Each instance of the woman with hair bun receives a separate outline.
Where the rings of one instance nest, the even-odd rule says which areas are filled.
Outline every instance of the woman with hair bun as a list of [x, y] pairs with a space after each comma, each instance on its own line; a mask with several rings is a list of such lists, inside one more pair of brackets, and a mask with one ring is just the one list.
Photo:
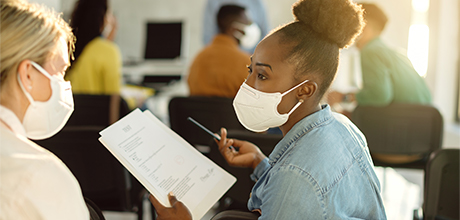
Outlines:
[[[341, 114], [332, 112], [329, 105], [321, 105], [320, 101], [334, 79], [338, 65], [340, 49], [351, 45], [363, 26], [363, 10], [350, 0], [300, 0], [292, 6], [295, 20], [273, 31], [256, 47], [249, 70], [249, 76], [236, 95], [233, 104], [239, 120], [248, 129], [255, 132], [262, 132], [273, 127], [279, 127], [284, 136], [267, 158], [254, 144], [244, 141], [227, 138], [225, 129], [221, 129], [221, 139], [218, 143], [220, 151], [230, 165], [242, 167], [252, 167], [254, 171], [251, 177], [255, 182], [248, 204], [249, 210], [260, 215], [257, 219], [387, 219], [380, 193], [380, 186], [364, 136], [354, 124]], [[152, 203], [157, 207], [161, 219], [171, 213], [183, 213], [182, 203], [171, 208], [177, 212], [172, 212], [156, 203], [155, 199], [151, 197]], [[229, 148], [231, 146], [237, 147], [239, 151]]]

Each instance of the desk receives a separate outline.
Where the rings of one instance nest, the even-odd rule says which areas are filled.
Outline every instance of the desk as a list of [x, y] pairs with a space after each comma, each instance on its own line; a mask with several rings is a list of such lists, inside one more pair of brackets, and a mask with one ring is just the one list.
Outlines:
[[176, 61], [147, 61], [142, 63], [133, 65], [129, 65], [123, 66], [122, 70], [124, 83], [147, 86], [157, 89], [165, 85], [174, 80], [180, 80], [185, 71], [185, 67], [184, 63]]

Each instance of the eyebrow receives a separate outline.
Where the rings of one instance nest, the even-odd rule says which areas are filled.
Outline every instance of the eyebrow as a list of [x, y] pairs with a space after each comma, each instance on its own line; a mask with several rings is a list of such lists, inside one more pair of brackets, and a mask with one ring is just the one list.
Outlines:
[[271, 65], [263, 63], [259, 63], [259, 62], [254, 65], [258, 66], [262, 66], [269, 67], [272, 72], [273, 72]]
[[[263, 63], [258, 62], [254, 65], [258, 66], [262, 66], [269, 67], [272, 72], [273, 72], [273, 70], [271, 66], [271, 65]], [[250, 58], [252, 64], [252, 57], [253, 59], [252, 55]]]

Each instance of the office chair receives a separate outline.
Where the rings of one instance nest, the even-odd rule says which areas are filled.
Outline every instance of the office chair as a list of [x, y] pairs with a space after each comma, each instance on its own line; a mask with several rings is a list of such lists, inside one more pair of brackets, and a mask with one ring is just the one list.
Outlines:
[[[217, 143], [212, 139], [210, 142], [210, 151], [209, 158], [221, 167], [237, 178], [237, 181], [221, 199], [220, 209], [234, 209], [247, 210], [247, 204], [254, 182], [249, 178], [253, 171], [252, 168], [231, 167], [226, 161], [219, 151]], [[228, 130], [227, 137], [251, 142], [258, 146], [263, 153], [268, 156], [276, 145], [283, 137], [281, 134], [263, 134], [240, 130]], [[223, 204], [223, 201], [229, 201], [233, 204]], [[223, 206], [230, 205], [227, 207]]]
[[[77, 94], [73, 94], [74, 104], [74, 111], [69, 119], [66, 125], [71, 126], [100, 126], [105, 127], [110, 125], [109, 117], [110, 113], [110, 107], [111, 95], [99, 95]], [[130, 110], [126, 101], [122, 98], [120, 98], [120, 103], [119, 112], [120, 118], [128, 114]]]
[[[352, 112], [352, 120], [363, 133], [366, 137], [372, 158], [376, 166], [404, 168], [424, 169], [430, 154], [442, 146], [443, 124], [443, 120], [441, 115], [435, 107], [427, 105], [394, 103], [384, 107], [359, 106]], [[391, 159], [393, 157], [411, 158], [406, 160], [395, 161]]]
[[[207, 149], [210, 136], [194, 124], [186, 119], [190, 116], [213, 132], [219, 133], [221, 127], [224, 127], [228, 129], [236, 129], [245, 130], [239, 122], [233, 107], [233, 100], [228, 98], [216, 97], [203, 97], [193, 96], [191, 97], [176, 97], [172, 98], [169, 104], [169, 111], [170, 127], [173, 130], [187, 141], [203, 153], [207, 153], [209, 150]], [[203, 145], [205, 149], [203, 151]]]
[[231, 210], [227, 210], [218, 213], [210, 219], [213, 220], [257, 220], [260, 216], [260, 214], [247, 211]]
[[90, 216], [90, 220], [105, 220], [105, 218], [102, 212], [97, 205], [88, 198], [84, 197], [85, 202], [89, 212]]
[[441, 149], [432, 154], [428, 162], [425, 175], [425, 185], [424, 196], [423, 215], [425, 220], [431, 220], [438, 219], [445, 220], [458, 219], [460, 218], [459, 213], [459, 171], [460, 163], [459, 159], [460, 151], [459, 149]]

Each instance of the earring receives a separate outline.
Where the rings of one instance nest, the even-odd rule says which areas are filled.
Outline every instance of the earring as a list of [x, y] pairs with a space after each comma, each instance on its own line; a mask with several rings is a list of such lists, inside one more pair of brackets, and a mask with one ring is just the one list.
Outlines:
[[30, 86], [29, 84], [28, 89], [31, 90], [32, 88], [31, 84]]

